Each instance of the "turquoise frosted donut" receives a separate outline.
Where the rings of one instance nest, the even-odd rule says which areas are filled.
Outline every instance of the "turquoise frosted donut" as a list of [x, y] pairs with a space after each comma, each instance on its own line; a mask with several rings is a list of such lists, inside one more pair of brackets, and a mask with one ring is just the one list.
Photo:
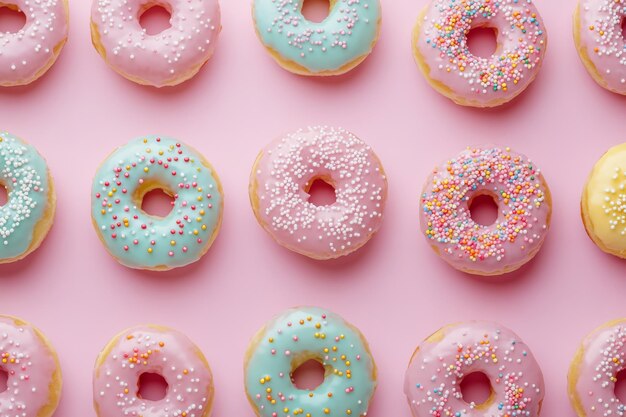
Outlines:
[[[95, 175], [92, 190], [92, 220], [98, 235], [110, 254], [122, 264], [132, 268], [155, 270], [166, 270], [187, 265], [196, 261], [208, 250], [219, 231], [223, 209], [223, 197], [222, 188], [218, 178], [208, 161], [194, 149], [171, 138], [155, 136], [147, 136], [134, 140], [113, 152], [103, 163]], [[146, 214], [140, 207], [145, 194], [156, 189], [161, 189], [174, 199], [171, 212], [163, 218]]]
[[36, 149], [15, 136], [5, 132], [0, 132], [0, 185], [6, 188], [8, 198], [6, 204], [0, 208], [0, 263], [9, 263], [23, 258], [36, 249], [44, 239], [53, 223], [56, 202], [52, 178], [45, 160]]
[[[360, 331], [337, 315], [319, 308], [303, 307], [287, 310], [268, 323], [253, 339], [247, 353], [244, 367], [246, 394], [257, 415], [261, 417], [280, 417], [361, 416], [365, 416], [376, 387], [376, 368], [367, 343]], [[298, 389], [293, 383], [292, 374], [300, 365], [310, 360], [316, 360], [325, 367], [325, 380], [314, 390]]]
[[264, 45], [281, 66], [294, 73], [305, 75], [336, 75], [344, 73], [355, 67], [365, 59], [372, 50], [379, 36], [381, 20], [381, 9], [380, 0], [330, 0], [330, 8], [328, 17], [320, 23], [308, 21], [301, 13], [303, 0], [253, 0], [253, 17], [257, 34]]

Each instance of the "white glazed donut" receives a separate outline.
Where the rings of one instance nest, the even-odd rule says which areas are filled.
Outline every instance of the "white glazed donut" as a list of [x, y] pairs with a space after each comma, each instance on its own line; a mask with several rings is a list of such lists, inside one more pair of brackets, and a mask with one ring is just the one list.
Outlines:
[[[212, 56], [221, 27], [220, 18], [220, 10], [218, 0], [149, 0], [93, 0], [91, 19], [91, 30], [94, 47], [112, 68], [126, 78], [137, 83], [159, 87], [177, 85], [193, 77], [208, 60]], [[148, 35], [138, 21], [143, 12], [156, 5], [166, 8], [171, 14], [171, 27], [156, 35]]]

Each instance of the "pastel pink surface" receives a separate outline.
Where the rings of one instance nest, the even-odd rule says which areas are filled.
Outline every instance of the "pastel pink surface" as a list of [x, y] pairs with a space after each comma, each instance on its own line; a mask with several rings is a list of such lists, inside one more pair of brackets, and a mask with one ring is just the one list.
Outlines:
[[[56, 223], [41, 248], [22, 262], [0, 267], [0, 312], [20, 316], [38, 326], [57, 348], [63, 369], [64, 394], [56, 417], [92, 415], [91, 375], [98, 351], [118, 332], [137, 323], [154, 322], [184, 331], [204, 352], [213, 370], [216, 394], [214, 416], [254, 416], [243, 391], [242, 364], [248, 341], [260, 326], [281, 310], [299, 304], [318, 304], [338, 313], [360, 328], [368, 339], [379, 368], [379, 386], [369, 416], [411, 416], [402, 389], [405, 368], [414, 349], [425, 337], [449, 322], [474, 319], [498, 321], [515, 331], [530, 347], [544, 372], [546, 387], [543, 415], [574, 417], [565, 392], [568, 365], [584, 335], [605, 321], [624, 315], [625, 263], [598, 250], [586, 235], [579, 215], [579, 198], [588, 173], [605, 149], [623, 141], [624, 98], [599, 88], [581, 64], [573, 44], [570, 19], [577, 2], [536, 0], [551, 38], [545, 62], [537, 80], [521, 97], [502, 109], [486, 111], [458, 107], [429, 87], [414, 63], [410, 43], [412, 27], [426, 0], [385, 0], [381, 40], [369, 59], [345, 77], [321, 80], [296, 77], [278, 67], [255, 38], [248, 1], [222, 1], [222, 31], [214, 56], [195, 79], [174, 89], [158, 90], [134, 85], [109, 69], [91, 46], [89, 34], [90, 1], [72, 1], [70, 39], [58, 61], [45, 77], [28, 87], [0, 91], [0, 127], [26, 139], [46, 156], [56, 182], [58, 205]], [[258, 151], [277, 135], [311, 124], [344, 126], [371, 145], [381, 159], [389, 179], [389, 198], [382, 228], [368, 245], [351, 257], [325, 264], [291, 253], [273, 242], [256, 222], [248, 201], [248, 176]], [[208, 254], [199, 263], [179, 271], [161, 274], [127, 270], [109, 257], [92, 229], [89, 212], [91, 179], [99, 163], [117, 146], [148, 132], [179, 137], [206, 155], [220, 175], [226, 193], [223, 230]], [[552, 228], [539, 255], [508, 282], [496, 283], [475, 279], [455, 271], [433, 253], [419, 231], [418, 210], [421, 186], [436, 163], [458, 153], [466, 145], [485, 143], [508, 146], [530, 156], [542, 169], [554, 196]]]

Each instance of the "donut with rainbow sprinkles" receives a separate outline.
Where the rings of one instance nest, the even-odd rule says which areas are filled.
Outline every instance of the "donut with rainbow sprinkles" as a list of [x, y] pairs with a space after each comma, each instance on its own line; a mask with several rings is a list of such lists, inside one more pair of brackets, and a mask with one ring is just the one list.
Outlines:
[[[508, 148], [488, 147], [476, 147], [467, 149], [434, 169], [425, 185], [421, 196], [420, 215], [421, 230], [429, 244], [439, 256], [455, 268], [467, 273], [486, 276], [499, 275], [514, 271], [532, 259], [542, 246], [550, 225], [552, 206], [550, 190], [539, 168], [525, 156]], [[484, 195], [491, 197], [497, 206], [497, 218], [493, 224], [483, 225], [473, 220], [470, 208], [475, 198]]]
[[[511, 101], [525, 90], [536, 77], [543, 63], [547, 44], [546, 29], [539, 13], [531, 0], [434, 0], [421, 12], [413, 33], [413, 51], [417, 64], [432, 87], [458, 104], [475, 107], [495, 107]], [[496, 33], [497, 49], [491, 57], [485, 58], [472, 54], [468, 44], [468, 35], [471, 30], [479, 27], [492, 28]]]

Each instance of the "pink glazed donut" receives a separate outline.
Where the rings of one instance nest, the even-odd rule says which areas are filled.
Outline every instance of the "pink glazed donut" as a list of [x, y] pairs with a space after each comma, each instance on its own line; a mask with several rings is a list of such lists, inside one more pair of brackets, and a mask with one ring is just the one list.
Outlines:
[[[347, 255], [363, 246], [377, 231], [381, 225], [387, 194], [387, 179], [381, 163], [370, 147], [345, 129], [319, 126], [299, 130], [277, 139], [260, 152], [252, 170], [249, 191], [253, 211], [262, 227], [281, 245], [291, 250], [314, 259], [325, 260]], [[322, 180], [335, 188], [336, 202], [328, 206], [316, 206], [308, 201], [308, 191], [315, 180]]]
[[[430, 245], [439, 256], [455, 268], [467, 273], [486, 276], [500, 275], [514, 271], [532, 259], [540, 249], [549, 229], [552, 207], [550, 190], [540, 170], [529, 158], [508, 148], [488, 147], [476, 147], [467, 149], [454, 158], [435, 168], [424, 187], [421, 199], [420, 214], [421, 231]], [[480, 225], [472, 219], [470, 209], [473, 199], [482, 195], [491, 196], [498, 207], [498, 217], [493, 225]]]
[[[94, 406], [97, 416], [102, 417], [207, 417], [211, 414], [214, 392], [211, 372], [208, 363], [200, 350], [184, 335], [174, 330], [154, 325], [144, 325], [135, 327], [124, 331], [113, 338], [98, 356], [94, 370], [93, 383]], [[164, 398], [154, 401], [141, 398], [138, 394], [140, 376], [145, 373], [158, 374], [164, 378], [168, 385], [167, 392]]]
[[[527, 345], [522, 342], [516, 334], [500, 325], [488, 322], [470, 322], [450, 325], [441, 329], [424, 341], [413, 354], [405, 376], [404, 390], [414, 417], [535, 417], [540, 414], [544, 393], [544, 382], [541, 370]], [[490, 397], [482, 404], [464, 402], [461, 386], [463, 379], [472, 373], [482, 373], [490, 380]]]
[[[433, 88], [460, 105], [479, 107], [494, 107], [510, 101], [527, 88], [539, 72], [546, 50], [547, 36], [544, 24], [532, 0], [431, 0], [430, 4], [420, 15], [413, 34], [413, 52], [419, 67]], [[497, 47], [492, 57], [486, 58], [473, 55], [468, 47], [467, 36], [471, 30], [478, 27], [487, 27], [495, 30], [497, 37]]]
[[25, 26], [16, 33], [0, 33], [0, 86], [6, 87], [29, 84], [45, 74], [55, 62], [67, 40], [69, 28], [69, 9], [67, 0], [50, 0], [40, 1], [18, 0], [0, 0], [0, 6], [5, 6], [13, 10], [20, 10], [26, 17]]
[[[218, 0], [93, 0], [91, 18], [91, 30], [94, 47], [112, 68], [126, 78], [139, 84], [160, 87], [177, 85], [195, 76], [201, 68], [212, 56], [221, 27]], [[171, 13], [171, 27], [156, 35], [150, 35], [140, 26], [139, 17], [152, 6], [161, 6]]]
[[62, 388], [62, 376], [56, 352], [44, 335], [36, 328], [23, 320], [10, 316], [0, 315], [0, 369], [7, 373], [6, 391], [0, 393], [0, 416], [7, 417], [48, 417], [52, 416], [59, 402]]
[[626, 368], [626, 319], [618, 319], [606, 323], [592, 332], [584, 339], [571, 364], [568, 376], [568, 391], [571, 403], [574, 409], [580, 417], [593, 416], [623, 416], [626, 411], [626, 406], [616, 397], [615, 388], [618, 373]]
[[580, 57], [588, 72], [597, 83], [606, 89], [619, 94], [626, 95], [626, 46], [622, 29], [622, 24], [626, 11], [626, 2], [622, 0], [579, 0], [574, 16], [574, 39]]

